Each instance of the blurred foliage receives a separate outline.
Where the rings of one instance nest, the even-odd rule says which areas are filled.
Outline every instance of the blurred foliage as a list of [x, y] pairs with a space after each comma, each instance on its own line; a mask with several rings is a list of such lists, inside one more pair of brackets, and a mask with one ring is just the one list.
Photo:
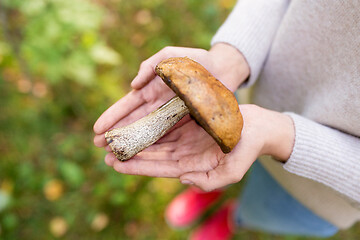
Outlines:
[[[164, 208], [174, 195], [184, 188], [175, 180], [128, 176], [118, 174], [103, 163], [104, 151], [92, 146], [92, 125], [100, 114], [110, 105], [129, 91], [129, 83], [136, 74], [141, 61], [169, 45], [209, 48], [210, 39], [233, 6], [235, 0], [134, 0], [130, 1], [114, 0], [0, 0], [0, 211], [0, 239], [185, 239], [189, 231], [175, 231], [167, 227], [163, 218]], [[303, 238], [281, 237], [245, 231], [237, 235], [237, 239], [299, 239]], [[354, 227], [349, 231], [341, 232], [331, 239], [357, 239], [360, 234], [359, 228]], [[230, 188], [226, 197], [236, 196], [238, 185]]]

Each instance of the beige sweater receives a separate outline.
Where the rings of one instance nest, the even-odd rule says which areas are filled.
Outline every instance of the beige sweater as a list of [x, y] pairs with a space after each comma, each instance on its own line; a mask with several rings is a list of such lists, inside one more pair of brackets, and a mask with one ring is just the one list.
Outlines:
[[292, 154], [285, 165], [264, 156], [260, 161], [273, 177], [292, 195], [312, 211], [340, 228], [347, 228], [360, 219], [360, 16], [360, 1], [356, 0], [240, 0], [226, 21], [214, 36], [212, 43], [225, 42], [234, 46], [243, 53], [251, 68], [251, 77], [242, 87], [254, 86], [254, 103], [266, 108], [289, 114], [294, 121], [296, 134], [295, 144]]

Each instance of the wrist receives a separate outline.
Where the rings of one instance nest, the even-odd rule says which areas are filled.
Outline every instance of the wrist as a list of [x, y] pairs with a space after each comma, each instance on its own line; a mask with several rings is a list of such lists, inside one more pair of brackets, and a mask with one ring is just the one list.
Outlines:
[[236, 48], [229, 44], [225, 43], [218, 43], [213, 45], [209, 51], [209, 52], [215, 59], [214, 63], [214, 67], [217, 68], [217, 72], [221, 72], [222, 79], [218, 79], [223, 82], [226, 87], [228, 87], [231, 91], [235, 91], [248, 77], [250, 74], [250, 68], [245, 58], [241, 52]]
[[267, 110], [269, 111], [269, 117], [267, 118], [268, 134], [266, 134], [264, 147], [263, 148], [262, 154], [270, 155], [281, 162], [285, 162], [289, 159], [293, 149], [295, 138], [295, 132], [294, 125], [293, 121], [290, 116], [281, 113]]

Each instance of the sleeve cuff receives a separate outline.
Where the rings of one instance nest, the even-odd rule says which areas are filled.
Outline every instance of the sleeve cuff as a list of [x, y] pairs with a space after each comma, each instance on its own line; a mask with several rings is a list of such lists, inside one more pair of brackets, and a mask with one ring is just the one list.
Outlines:
[[225, 22], [216, 33], [211, 42], [211, 45], [221, 42], [227, 43], [238, 49], [244, 56], [249, 64], [251, 73], [249, 79], [240, 87], [246, 87], [251, 85], [256, 81], [264, 63], [270, 48], [273, 39], [288, 5], [288, 0], [278, 0], [274, 1], [260, 0], [239, 0]]
[[360, 139], [356, 137], [317, 123], [293, 113], [284, 113], [293, 118], [295, 129], [295, 142], [292, 154], [288, 160], [284, 165], [285, 170], [300, 176], [311, 179], [326, 185], [356, 202], [360, 202]]

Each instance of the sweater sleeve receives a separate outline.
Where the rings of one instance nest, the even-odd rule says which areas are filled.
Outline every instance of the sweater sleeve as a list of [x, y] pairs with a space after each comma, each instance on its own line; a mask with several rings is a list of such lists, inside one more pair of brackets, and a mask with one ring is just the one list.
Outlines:
[[241, 87], [251, 86], [256, 81], [270, 49], [272, 41], [288, 6], [288, 0], [274, 0], [270, 1], [266, 0], [239, 0], [223, 25], [219, 29], [211, 41], [211, 45], [221, 42], [227, 43], [237, 48], [245, 57], [250, 67], [250, 77]]
[[293, 113], [286, 113], [293, 119], [295, 127], [295, 142], [292, 154], [288, 160], [284, 165], [285, 170], [300, 176], [314, 180], [323, 184], [337, 191], [351, 199], [358, 208], [360, 205], [360, 138], [350, 135], [329, 127], [325, 126]]

